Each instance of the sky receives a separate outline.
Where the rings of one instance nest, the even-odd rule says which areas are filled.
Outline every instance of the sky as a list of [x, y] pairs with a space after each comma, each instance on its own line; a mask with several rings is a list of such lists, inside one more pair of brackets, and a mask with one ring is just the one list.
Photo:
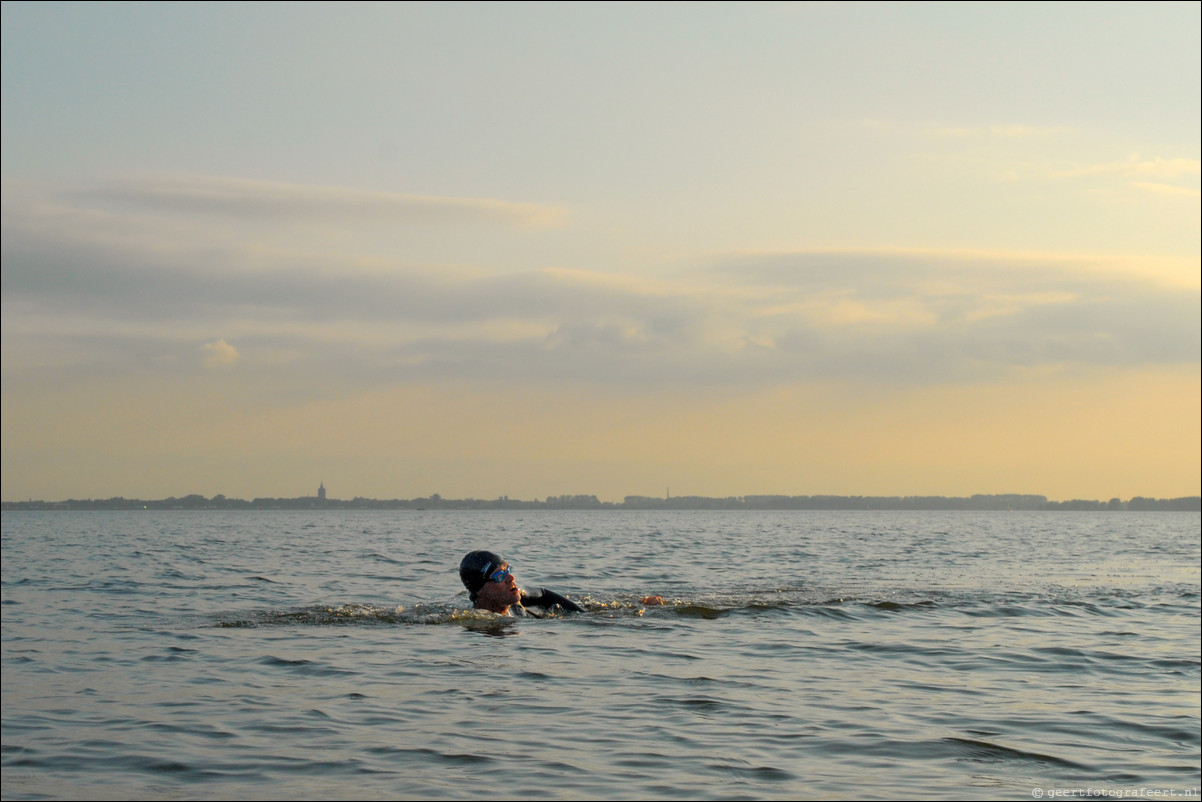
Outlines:
[[1197, 496], [1202, 486], [1202, 267], [1200, 3], [522, 3], [84, 4], [2, 3], [2, 495], [4, 500], [174, 496], [301, 497], [324, 483], [331, 498], [623, 496], [1043, 494], [1054, 500]]

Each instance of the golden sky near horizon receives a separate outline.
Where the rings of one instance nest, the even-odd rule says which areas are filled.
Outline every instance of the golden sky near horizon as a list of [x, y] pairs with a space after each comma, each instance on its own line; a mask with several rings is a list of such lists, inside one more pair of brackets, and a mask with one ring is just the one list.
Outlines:
[[308, 496], [323, 481], [333, 497], [526, 497], [588, 493], [613, 502], [627, 495], [955, 495], [1038, 492], [1054, 499], [1198, 495], [1202, 484], [1199, 4], [689, 4], [3, 5], [3, 499], [205, 496]]

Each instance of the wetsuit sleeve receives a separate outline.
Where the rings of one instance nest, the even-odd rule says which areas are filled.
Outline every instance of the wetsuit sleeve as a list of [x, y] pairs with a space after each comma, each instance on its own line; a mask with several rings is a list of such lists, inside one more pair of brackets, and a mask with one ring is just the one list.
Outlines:
[[574, 612], [584, 612], [583, 608], [569, 599], [553, 591], [542, 588], [534, 588], [522, 591], [522, 605], [526, 607], [534, 606], [546, 609], [559, 606], [566, 610]]

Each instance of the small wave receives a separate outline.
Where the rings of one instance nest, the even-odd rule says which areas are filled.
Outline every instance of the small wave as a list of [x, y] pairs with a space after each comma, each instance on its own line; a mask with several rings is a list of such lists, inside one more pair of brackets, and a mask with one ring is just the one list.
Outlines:
[[507, 621], [517, 620], [486, 611], [460, 608], [452, 605], [417, 605], [410, 609], [400, 606], [378, 606], [370, 604], [351, 603], [334, 606], [321, 605], [294, 610], [278, 611], [256, 611], [249, 614], [222, 618], [213, 624], [220, 628], [243, 628], [285, 626], [349, 626], [396, 625], [431, 625], [451, 623], [474, 623], [498, 620]]
[[291, 659], [268, 655], [258, 661], [261, 665], [286, 669], [292, 672], [308, 676], [353, 676], [354, 672], [305, 659]]
[[897, 611], [905, 611], [937, 607], [937, 603], [930, 600], [922, 600], [924, 601], [912, 602], [881, 601], [875, 602], [866, 602], [867, 606], [880, 610], [892, 612]]
[[787, 770], [771, 766], [756, 766], [726, 762], [710, 764], [712, 769], [735, 777], [742, 778], [755, 782], [765, 782], [772, 783], [791, 782], [797, 780], [797, 775]]
[[413, 561], [407, 560], [401, 560], [376, 552], [371, 552], [363, 555], [374, 562], [378, 562], [398, 566], [408, 565]]
[[666, 704], [680, 706], [685, 708], [704, 711], [720, 709], [726, 706], [722, 701], [707, 697], [701, 696], [692, 696], [688, 697], [660, 697], [659, 701]]
[[1090, 771], [1090, 767], [1062, 758], [1051, 755], [1008, 747], [985, 740], [955, 737], [941, 739], [942, 744], [949, 745], [954, 753], [963, 759], [978, 762], [1016, 762], [1049, 765], [1083, 771]]
[[699, 618], [709, 620], [715, 619], [731, 613], [731, 609], [724, 609], [698, 604], [683, 604], [674, 607], [673, 612], [682, 617], [691, 618]]

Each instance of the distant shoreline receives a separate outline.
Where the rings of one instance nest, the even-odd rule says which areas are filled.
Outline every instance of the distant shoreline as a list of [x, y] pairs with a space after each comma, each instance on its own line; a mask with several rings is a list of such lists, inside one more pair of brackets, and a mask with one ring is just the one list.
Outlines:
[[502, 509], [527, 510], [878, 510], [882, 511], [943, 510], [1013, 511], [1026, 510], [1075, 511], [1202, 511], [1202, 496], [1157, 499], [1139, 496], [1128, 499], [1051, 501], [1044, 496], [1024, 494], [975, 495], [966, 497], [924, 496], [810, 496], [754, 495], [733, 497], [707, 497], [695, 496], [663, 497], [628, 496], [621, 502], [601, 502], [594, 495], [552, 496], [544, 500], [494, 499], [446, 499], [436, 494], [425, 498], [384, 500], [361, 498], [345, 500], [316, 497], [235, 499], [220, 495], [209, 498], [197, 494], [156, 500], [130, 499], [119, 497], [104, 499], [73, 499], [62, 501], [3, 501], [0, 506], [4, 512], [58, 510], [428, 510], [485, 510]]

